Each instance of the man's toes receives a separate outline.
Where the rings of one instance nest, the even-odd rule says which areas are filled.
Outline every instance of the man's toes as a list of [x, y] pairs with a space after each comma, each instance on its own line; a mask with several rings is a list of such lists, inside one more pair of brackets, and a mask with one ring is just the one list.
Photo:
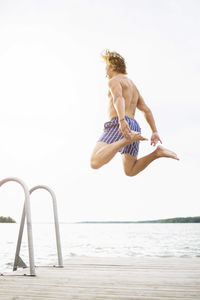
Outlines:
[[141, 135], [141, 140], [148, 140], [148, 139], [142, 136]]

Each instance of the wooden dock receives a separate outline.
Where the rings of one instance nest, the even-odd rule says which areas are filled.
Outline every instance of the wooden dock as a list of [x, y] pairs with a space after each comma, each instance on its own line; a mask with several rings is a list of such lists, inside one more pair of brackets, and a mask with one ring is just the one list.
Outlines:
[[[36, 267], [36, 272], [37, 276], [33, 277], [29, 276], [0, 276], [0, 300], [58, 300], [62, 299], [87, 300], [109, 299], [122, 300], [165, 300], [169, 299], [174, 300], [191, 300], [200, 299], [200, 258], [144, 258], [140, 257], [136, 258], [124, 258], [85, 257], [73, 257], [65, 260], [64, 268], [46, 267]], [[29, 269], [19, 269], [17, 272], [5, 273], [3, 274], [29, 274]]]

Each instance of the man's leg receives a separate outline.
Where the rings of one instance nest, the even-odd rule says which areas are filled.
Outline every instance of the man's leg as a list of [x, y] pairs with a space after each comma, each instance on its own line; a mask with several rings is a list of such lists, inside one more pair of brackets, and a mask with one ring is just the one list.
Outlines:
[[131, 133], [131, 138], [132, 139], [128, 140], [125, 138], [122, 139], [110, 144], [108, 144], [104, 142], [97, 142], [97, 143], [93, 151], [91, 158], [91, 167], [95, 169], [97, 169], [99, 168], [110, 161], [121, 148], [135, 141], [140, 140], [147, 140], [147, 139], [141, 136], [140, 133], [133, 131]]
[[174, 159], [179, 160], [179, 159], [175, 153], [168, 149], [164, 148], [165, 147], [158, 145], [160, 146], [157, 146], [156, 150], [149, 154], [137, 160], [137, 156], [133, 156], [129, 154], [122, 154], [123, 165], [125, 174], [128, 176], [134, 176], [136, 175], [143, 170], [153, 161], [158, 158], [162, 157], [166, 157]]

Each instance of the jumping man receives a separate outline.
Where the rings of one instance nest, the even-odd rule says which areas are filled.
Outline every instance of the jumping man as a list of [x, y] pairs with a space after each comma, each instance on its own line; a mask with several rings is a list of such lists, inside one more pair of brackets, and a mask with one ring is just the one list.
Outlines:
[[120, 54], [107, 50], [101, 55], [106, 63], [106, 76], [108, 79], [108, 85], [109, 89], [108, 94], [109, 102], [108, 113], [109, 121], [104, 124], [104, 130], [102, 135], [97, 142], [91, 157], [91, 166], [93, 169], [97, 169], [108, 163], [119, 151], [122, 155], [122, 158], [124, 171], [127, 176], [134, 176], [143, 170], [154, 160], [161, 157], [166, 157], [179, 160], [176, 154], [160, 145], [151, 153], [137, 160], [140, 140], [141, 141], [149, 140], [141, 135], [141, 129], [138, 123], [134, 118], [136, 109], [137, 108], [143, 112], [146, 120], [152, 130], [151, 145], [155, 146], [158, 142], [162, 143], [158, 133], [153, 115], [150, 109], [146, 104], [132, 80], [126, 76], [126, 66], [124, 58]]

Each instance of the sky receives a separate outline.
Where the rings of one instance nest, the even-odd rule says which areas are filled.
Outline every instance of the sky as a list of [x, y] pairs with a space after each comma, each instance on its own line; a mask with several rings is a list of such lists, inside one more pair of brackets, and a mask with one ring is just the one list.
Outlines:
[[[0, 5], [0, 126], [1, 130], [0, 141], [0, 178], [17, 177], [25, 181], [29, 188], [39, 184], [47, 185], [54, 190], [57, 198], [59, 222], [123, 220], [131, 221], [193, 216], [200, 216], [199, 185], [200, 150], [199, 133], [199, 118], [200, 98], [199, 82], [200, 76], [200, 18], [200, 2], [196, 0], [170, 0], [166, 1], [154, 0], [119, 0], [47, 1], [42, 0], [10, 1], [1, 0]], [[136, 85], [145, 101], [152, 111], [163, 146], [177, 153], [181, 161], [165, 158], [156, 160], [137, 176], [128, 177], [123, 173], [121, 155], [117, 154], [110, 163], [97, 170], [90, 169], [90, 157], [93, 149], [102, 132], [104, 122], [108, 121], [107, 111], [108, 103], [108, 80], [105, 73], [105, 65], [100, 56], [101, 52], [106, 49], [119, 52], [126, 60], [128, 76]], [[0, 188], [0, 216], [11, 216], [19, 223], [23, 207], [24, 195], [21, 186], [14, 182], [8, 182]], [[32, 222], [53, 222], [53, 214], [51, 198], [45, 190], [34, 192], [31, 197]], [[156, 149], [150, 145], [151, 130], [141, 111], [136, 111], [135, 119], [139, 122], [143, 134], [149, 141], [141, 142], [138, 158], [147, 155]]]

